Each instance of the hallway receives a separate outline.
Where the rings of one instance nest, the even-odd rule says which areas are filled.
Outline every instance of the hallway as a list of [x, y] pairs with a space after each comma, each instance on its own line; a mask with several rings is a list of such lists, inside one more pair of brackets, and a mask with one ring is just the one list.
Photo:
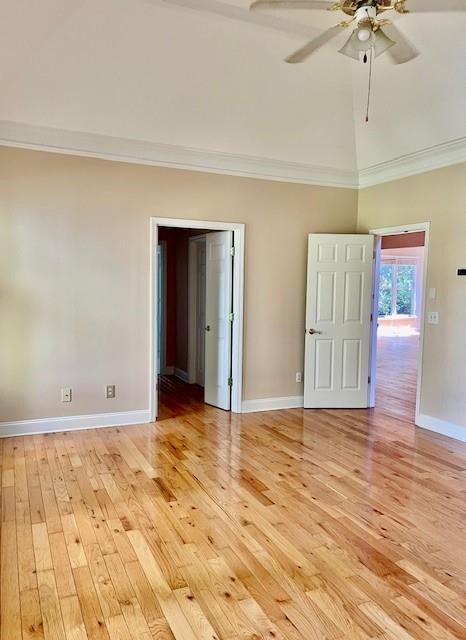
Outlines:
[[376, 408], [381, 412], [410, 422], [414, 422], [416, 403], [417, 363], [419, 344], [419, 335], [411, 335], [407, 336], [378, 336], [376, 395]]

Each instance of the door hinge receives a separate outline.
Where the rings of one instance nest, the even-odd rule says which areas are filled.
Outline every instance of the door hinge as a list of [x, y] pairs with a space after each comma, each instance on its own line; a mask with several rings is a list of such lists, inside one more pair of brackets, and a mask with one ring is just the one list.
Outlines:
[[232, 387], [233, 385], [233, 379], [234, 378], [230, 377], [228, 379], [228, 386]]
[[229, 319], [231, 323], [232, 322], [234, 321], [234, 314], [232, 311], [229, 315]]
[[369, 376], [368, 378], [368, 382], [370, 385], [371, 381], [371, 376]]
[[235, 255], [235, 248], [234, 246], [230, 248], [230, 254], [233, 258]]
[[373, 322], [373, 315], [371, 312], [370, 318], [370, 322]]

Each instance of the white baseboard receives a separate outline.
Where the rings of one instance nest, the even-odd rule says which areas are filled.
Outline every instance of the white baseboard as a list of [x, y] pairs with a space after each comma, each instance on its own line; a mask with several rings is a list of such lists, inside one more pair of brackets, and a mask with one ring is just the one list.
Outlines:
[[164, 375], [174, 375], [175, 373], [175, 367], [173, 366], [166, 366], [162, 368], [162, 370], [161, 374]]
[[419, 414], [416, 419], [416, 425], [420, 427], [463, 442], [466, 442], [466, 426], [461, 426], [456, 424], [441, 420], [437, 418], [423, 414]]
[[109, 413], [89, 415], [60, 417], [32, 420], [6, 422], [0, 423], [0, 438], [6, 437], [50, 433], [61, 431], [80, 430], [104, 427], [120, 426], [142, 424], [151, 422], [151, 415], [149, 410], [134, 411]]
[[189, 377], [188, 372], [185, 371], [179, 368], [175, 368], [174, 371], [174, 375], [182, 381], [186, 383], [189, 383]]
[[296, 408], [302, 408], [304, 400], [302, 396], [291, 396], [287, 397], [277, 397], [249, 400], [242, 401], [242, 412], [247, 413]]

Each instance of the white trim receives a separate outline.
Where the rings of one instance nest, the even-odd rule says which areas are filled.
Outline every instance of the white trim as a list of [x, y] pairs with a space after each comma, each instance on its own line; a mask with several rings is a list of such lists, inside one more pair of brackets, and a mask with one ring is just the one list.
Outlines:
[[[372, 229], [368, 232], [378, 237], [389, 235], [401, 235], [407, 233], [413, 233], [421, 231], [425, 231], [424, 254], [421, 307], [418, 314], [420, 331], [417, 376], [416, 403], [416, 411], [415, 422], [418, 424], [420, 414], [424, 348], [425, 324], [425, 312], [427, 301], [427, 281], [430, 239], [430, 222], [425, 222], [384, 228]], [[378, 302], [378, 277], [374, 279], [373, 288], [373, 321], [372, 326], [370, 376], [371, 376], [371, 382], [369, 386], [368, 406], [371, 407], [375, 406], [375, 394], [377, 363], [377, 324]], [[379, 253], [381, 249], [381, 241], [378, 243]]]
[[157, 404], [158, 396], [156, 385], [156, 376], [154, 366], [156, 359], [157, 340], [156, 321], [157, 280], [155, 276], [156, 272], [156, 248], [158, 237], [158, 227], [168, 227], [194, 229], [201, 229], [218, 231], [227, 230], [233, 231], [234, 237], [235, 255], [233, 271], [233, 310], [234, 314], [232, 348], [232, 376], [233, 380], [231, 400], [231, 412], [236, 413], [242, 413], [243, 353], [244, 278], [244, 257], [245, 227], [244, 223], [238, 223], [158, 217], [150, 217], [150, 242], [149, 251], [150, 259], [149, 282], [149, 320], [150, 334], [149, 357], [149, 403], [151, 419], [155, 420], [158, 408]]
[[15, 147], [122, 162], [214, 173], [266, 180], [358, 189], [358, 175], [357, 171], [285, 161], [268, 158], [212, 151], [126, 138], [37, 126], [2, 120], [0, 124], [0, 146]]
[[242, 406], [242, 412], [245, 413], [261, 412], [268, 411], [289, 409], [298, 408], [303, 408], [304, 400], [304, 396], [291, 396], [287, 397], [277, 397], [247, 400], [243, 401]]
[[122, 162], [159, 166], [276, 181], [346, 188], [360, 189], [445, 167], [466, 161], [466, 137], [440, 144], [357, 170], [327, 167], [254, 156], [218, 152], [120, 137], [54, 128], [11, 121], [0, 120], [0, 146], [4, 146], [29, 149]]
[[466, 426], [462, 426], [452, 423], [424, 414], [419, 414], [416, 419], [416, 425], [421, 428], [464, 442], [466, 442]]
[[4, 422], [0, 423], [0, 438], [16, 436], [30, 435], [63, 431], [93, 429], [97, 428], [143, 424], [151, 422], [151, 415], [149, 410], [120, 412], [75, 416], [70, 416], [40, 419], [8, 422]]
[[244, 279], [245, 257], [245, 225], [240, 223], [234, 231], [234, 238], [235, 256], [233, 264], [233, 304], [232, 308], [234, 315], [234, 319], [232, 325], [232, 376], [233, 380], [231, 400], [231, 411], [237, 413], [242, 413], [243, 357], [243, 333], [244, 311]]
[[395, 226], [389, 227], [379, 228], [370, 230], [368, 233], [380, 236], [393, 235], [400, 235], [408, 233], [416, 233], [424, 231], [430, 231], [430, 222], [424, 222], [422, 223], [415, 223]]
[[187, 372], [186, 371], [176, 367], [174, 371], [174, 375], [183, 382], [188, 383], [189, 383], [189, 377]]
[[368, 408], [375, 408], [376, 396], [377, 349], [378, 329], [378, 315], [379, 293], [380, 266], [381, 262], [381, 251], [382, 239], [380, 235], [376, 235], [374, 239], [372, 294], [371, 323], [369, 374], [370, 379], [368, 389]]
[[426, 172], [466, 161], [466, 137], [440, 144], [357, 170], [327, 167], [253, 156], [218, 152], [120, 137], [32, 125], [13, 121], [0, 120], [0, 146], [23, 148], [115, 161], [199, 171], [276, 181], [358, 189]]
[[165, 366], [162, 371], [161, 374], [164, 375], [174, 375], [175, 373], [175, 367], [172, 365], [168, 366]]
[[149, 284], [149, 365], [148, 377], [149, 383], [149, 407], [151, 419], [154, 422], [158, 414], [158, 387], [157, 364], [157, 343], [158, 339], [157, 332], [157, 298], [158, 294], [157, 279], [157, 254], [156, 250], [158, 243], [158, 231], [157, 226], [152, 224], [152, 217], [150, 221], [149, 255], [150, 253]]
[[466, 162], [466, 136], [458, 139], [430, 147], [361, 169], [359, 173], [359, 188], [364, 188], [430, 171], [459, 163]]

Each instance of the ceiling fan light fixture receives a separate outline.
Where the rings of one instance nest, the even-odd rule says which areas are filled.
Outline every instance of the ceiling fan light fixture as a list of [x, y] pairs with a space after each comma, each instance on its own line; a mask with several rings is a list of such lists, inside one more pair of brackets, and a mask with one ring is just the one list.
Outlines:
[[357, 40], [356, 32], [353, 32], [352, 34], [343, 46], [338, 52], [359, 62], [360, 58], [361, 49], [355, 45], [355, 38], [357, 43], [359, 43], [358, 38]]
[[380, 29], [375, 33], [374, 54], [376, 58], [384, 53], [390, 48], [396, 44], [396, 42], [390, 38], [384, 33], [382, 29]]
[[372, 31], [371, 27], [367, 26], [362, 26], [357, 29], [357, 37], [360, 42], [367, 42], [371, 39]]
[[375, 37], [375, 35], [373, 31], [369, 29], [369, 36], [367, 40], [361, 40], [359, 37], [359, 27], [353, 31], [353, 32], [348, 40], [345, 44], [339, 51], [342, 54], [359, 61], [361, 53], [368, 53], [372, 47]]

